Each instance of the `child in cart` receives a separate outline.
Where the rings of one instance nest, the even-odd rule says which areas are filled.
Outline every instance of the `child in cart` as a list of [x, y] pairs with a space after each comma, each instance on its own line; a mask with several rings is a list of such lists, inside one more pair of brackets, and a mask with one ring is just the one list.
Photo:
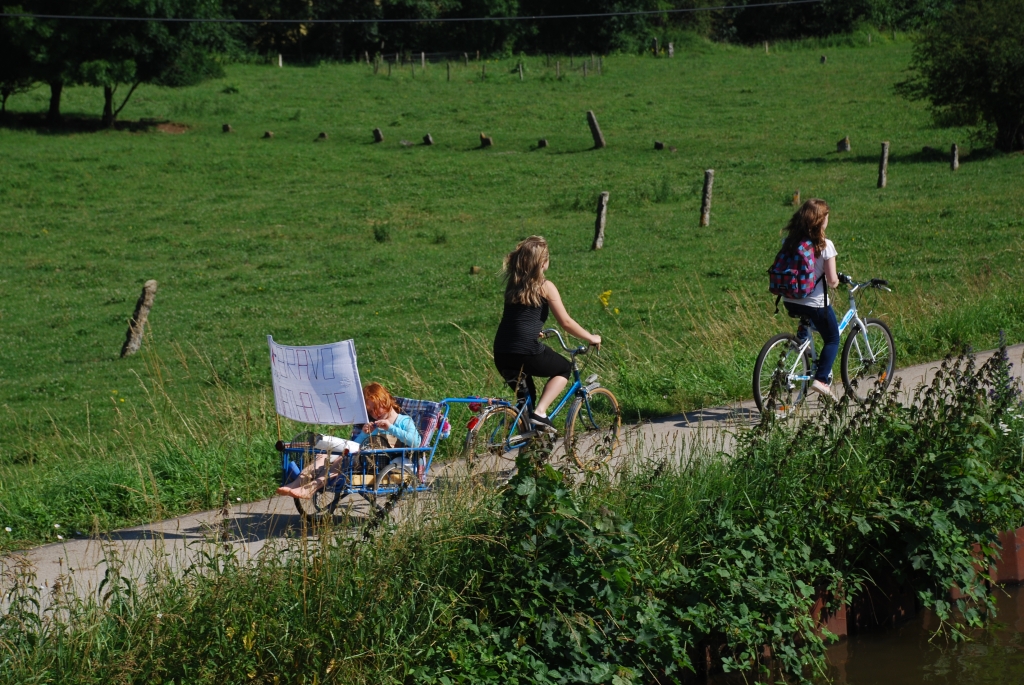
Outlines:
[[[412, 418], [399, 412], [399, 405], [389, 391], [380, 384], [374, 382], [363, 386], [365, 406], [371, 422], [354, 428], [352, 438], [348, 441], [330, 436], [322, 436], [314, 448], [326, 450], [329, 454], [318, 457], [305, 467], [296, 479], [277, 489], [277, 494], [298, 499], [309, 499], [326, 483], [325, 462], [330, 455], [330, 472], [336, 474], [353, 465], [353, 455], [362, 449], [416, 448], [420, 446], [421, 437]], [[374, 471], [377, 464], [363, 464], [363, 469]]]

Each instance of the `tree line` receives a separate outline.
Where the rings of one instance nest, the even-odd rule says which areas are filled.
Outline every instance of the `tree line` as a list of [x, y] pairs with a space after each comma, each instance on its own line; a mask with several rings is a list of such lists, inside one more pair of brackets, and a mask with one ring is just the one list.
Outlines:
[[[43, 83], [51, 89], [47, 121], [58, 124], [63, 87], [82, 84], [104, 89], [103, 125], [112, 125], [139, 85], [187, 86], [222, 74], [222, 62], [288, 54], [290, 61], [345, 60], [367, 55], [419, 52], [498, 55], [525, 53], [640, 53], [687, 33], [721, 41], [746, 43], [848, 33], [860, 23], [917, 33], [917, 42], [911, 75], [898, 89], [904, 96], [929, 100], [939, 122], [991, 128], [998, 148], [1009, 150], [1024, 148], [1024, 42], [1015, 26], [1024, 21], [1024, 0], [828, 0], [757, 7], [763, 0], [564, 0], [25, 0], [17, 5], [0, 4], [3, 12], [76, 16], [233, 18], [247, 23], [221, 23], [87, 20], [22, 17], [0, 17], [0, 115], [10, 96]], [[517, 18], [640, 11], [639, 15], [518, 20]], [[361, 20], [350, 24], [313, 23], [326, 20]], [[491, 21], [435, 21], [491, 17]], [[727, 4], [740, 7], [712, 9]]]

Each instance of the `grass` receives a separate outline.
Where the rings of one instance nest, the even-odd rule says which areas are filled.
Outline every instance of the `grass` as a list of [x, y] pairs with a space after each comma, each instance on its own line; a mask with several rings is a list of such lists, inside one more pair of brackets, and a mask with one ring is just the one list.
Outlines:
[[[896, 292], [866, 296], [861, 306], [892, 323], [901, 364], [940, 356], [958, 342], [991, 348], [1003, 328], [1012, 342], [1024, 339], [1020, 283], [1024, 199], [1017, 189], [1023, 157], [968, 148], [969, 131], [934, 128], [926, 110], [891, 93], [909, 61], [910, 45], [877, 39], [871, 47], [828, 46], [828, 63], [819, 64], [820, 45], [765, 51], [693, 41], [672, 60], [625, 56], [604, 57], [602, 76], [582, 77], [579, 61], [558, 80], [542, 58], [527, 58], [524, 83], [509, 61], [454, 66], [448, 83], [443, 65], [376, 75], [366, 65], [228, 66], [226, 79], [183, 90], [140, 89], [123, 118], [168, 120], [189, 126], [184, 134], [122, 130], [87, 133], [12, 126], [0, 129], [4, 171], [0, 180], [0, 322], [0, 485], [0, 524], [15, 530], [0, 546], [52, 539], [52, 522], [88, 530], [214, 505], [225, 487], [259, 497], [271, 489], [275, 430], [269, 413], [266, 335], [291, 345], [355, 338], [363, 378], [383, 381], [398, 394], [431, 398], [501, 391], [488, 354], [501, 309], [500, 258], [523, 236], [540, 233], [552, 243], [551, 276], [576, 319], [608, 341], [599, 369], [631, 419], [747, 397], [753, 361], [763, 341], [790, 321], [773, 315], [765, 277], [795, 192], [828, 199], [841, 269], [858, 277], [888, 277]], [[124, 361], [116, 356], [142, 282], [160, 281], [144, 354]], [[589, 251], [597, 194], [611, 191], [605, 249]], [[64, 112], [92, 116], [102, 108], [96, 89], [67, 89]], [[699, 195], [705, 168], [716, 169], [711, 227], [698, 229]], [[966, 150], [958, 173], [921, 147], [947, 148], [954, 139]], [[874, 188], [880, 140], [892, 141], [888, 189]], [[594, 109], [610, 145], [593, 152], [584, 115]], [[40, 90], [10, 100], [14, 112], [42, 111], [47, 94]], [[835, 142], [848, 134], [854, 152], [835, 155]], [[495, 147], [477, 150], [479, 132], [494, 136]], [[431, 133], [435, 146], [401, 145]], [[374, 127], [384, 130], [384, 144], [371, 144]], [[654, 139], [678, 151], [653, 151]], [[597, 298], [612, 290], [607, 308]]]

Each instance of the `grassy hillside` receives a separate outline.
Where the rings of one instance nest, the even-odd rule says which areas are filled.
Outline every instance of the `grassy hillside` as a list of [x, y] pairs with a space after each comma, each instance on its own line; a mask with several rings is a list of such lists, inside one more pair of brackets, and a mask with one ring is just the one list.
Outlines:
[[[562, 80], [542, 58], [527, 58], [523, 83], [511, 62], [453, 64], [449, 83], [444, 65], [374, 74], [365, 64], [309, 67], [231, 66], [225, 79], [182, 90], [140, 89], [121, 117], [183, 123], [183, 134], [141, 126], [97, 133], [54, 132], [18, 127], [0, 128], [0, 397], [4, 426], [0, 434], [0, 527], [12, 520], [15, 541], [52, 536], [51, 522], [99, 527], [217, 503], [226, 486], [259, 497], [272, 485], [274, 425], [268, 391], [266, 334], [288, 345], [356, 339], [362, 377], [384, 381], [397, 393], [427, 397], [500, 391], [488, 353], [501, 308], [500, 258], [523, 236], [540, 233], [552, 243], [551, 276], [577, 320], [606, 337], [606, 353], [595, 363], [632, 418], [748, 396], [753, 359], [764, 340], [791, 320], [773, 314], [765, 278], [795, 191], [829, 200], [840, 269], [859, 277], [888, 277], [896, 292], [866, 296], [861, 306], [891, 321], [902, 364], [945, 353], [956, 341], [992, 347], [1002, 327], [1012, 342], [1024, 337], [1020, 285], [1024, 199], [1020, 189], [1024, 158], [972, 150], [967, 131], [934, 128], [923, 106], [898, 99], [891, 90], [909, 61], [909, 45], [876, 43], [870, 47], [829, 47], [824, 65], [818, 49], [761, 50], [695, 43], [669, 59], [605, 57], [601, 76], [582, 77], [580, 60], [561, 59]], [[144, 353], [126, 361], [117, 357], [140, 284], [152, 277], [160, 282]], [[590, 252], [596, 197], [604, 189], [611, 193], [605, 249]], [[94, 115], [103, 105], [97, 89], [66, 90], [65, 113]], [[705, 168], [716, 169], [711, 227], [697, 228], [700, 189]], [[881, 140], [892, 141], [888, 189], [875, 189]], [[10, 99], [15, 112], [41, 111], [47, 93], [41, 90]], [[925, 145], [947, 150], [953, 140], [964, 150], [956, 174], [942, 157], [920, 152]], [[594, 152], [585, 120], [589, 108], [598, 116], [609, 146]], [[848, 134], [854, 151], [839, 156], [834, 143]], [[480, 131], [495, 137], [495, 147], [477, 150]], [[384, 143], [371, 144], [374, 126], [384, 130]], [[657, 153], [655, 139], [677, 149]], [[607, 309], [597, 299], [612, 290]], [[426, 132], [437, 144], [419, 145]]]

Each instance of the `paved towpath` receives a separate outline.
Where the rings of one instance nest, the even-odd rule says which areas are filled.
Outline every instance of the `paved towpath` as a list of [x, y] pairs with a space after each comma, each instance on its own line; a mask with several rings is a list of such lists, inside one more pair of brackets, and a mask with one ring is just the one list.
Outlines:
[[[122, 575], [143, 579], [157, 557], [164, 558], [172, 568], [182, 569], [196, 562], [202, 551], [212, 544], [229, 545], [241, 558], [251, 558], [275, 538], [303, 535], [303, 523], [290, 498], [275, 497], [255, 502], [233, 505], [226, 510], [212, 510], [112, 532], [101, 540], [73, 539], [34, 548], [0, 558], [0, 571], [25, 563], [36, 573], [36, 584], [48, 593], [55, 587], [74, 586], [80, 593], [95, 592], [103, 578], [111, 553], [122, 561]], [[645, 454], [667, 449], [676, 454], [683, 453], [697, 436], [728, 445], [733, 429], [757, 421], [757, 410], [752, 400], [653, 420], [631, 427], [626, 432], [627, 449], [635, 453]], [[906, 392], [932, 379], [940, 362], [931, 362], [897, 371]], [[354, 496], [342, 501], [338, 512], [348, 507], [350, 519], [357, 522], [368, 515], [369, 507], [362, 499]], [[1021, 379], [1023, 344], [1008, 349], [1014, 375]], [[978, 366], [994, 353], [990, 351], [977, 355]]]

